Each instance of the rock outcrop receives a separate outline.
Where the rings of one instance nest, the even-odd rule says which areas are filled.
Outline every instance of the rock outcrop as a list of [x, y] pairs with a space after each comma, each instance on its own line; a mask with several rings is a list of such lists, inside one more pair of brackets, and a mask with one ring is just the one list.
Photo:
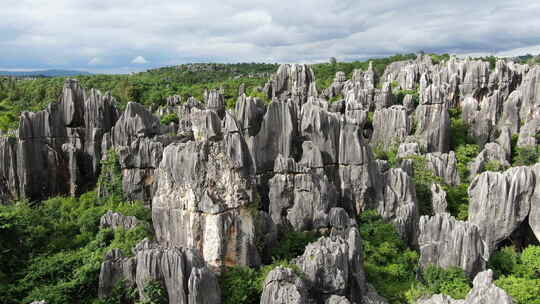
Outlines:
[[259, 199], [255, 191], [255, 181], [245, 167], [236, 167], [237, 162], [228, 154], [224, 143], [207, 141], [197, 142], [192, 141], [187, 143], [175, 143], [166, 147], [158, 171], [158, 187], [152, 203], [152, 216], [157, 239], [161, 243], [169, 243], [176, 246], [195, 249], [209, 265], [216, 267], [240, 265], [257, 266], [260, 262], [260, 255], [257, 246], [258, 237], [266, 235], [265, 231], [258, 231], [257, 222], [262, 215], [256, 210]]
[[135, 250], [136, 254], [136, 282], [139, 293], [142, 299], [146, 298], [144, 291], [145, 287], [149, 282], [156, 281], [161, 283], [166, 288], [168, 295], [169, 303], [180, 304], [217, 304], [221, 303], [221, 294], [219, 284], [216, 276], [204, 264], [203, 260], [193, 250], [174, 247], [163, 247], [146, 239], [136, 246]]
[[260, 303], [263, 304], [308, 304], [314, 302], [310, 296], [309, 289], [307, 283], [292, 269], [279, 266], [271, 271], [266, 277]]
[[490, 253], [494, 250], [499, 243], [510, 236], [526, 218], [529, 213], [531, 206], [531, 201], [535, 187], [535, 177], [532, 169], [528, 167], [513, 167], [502, 173], [496, 172], [485, 172], [479, 175], [474, 179], [469, 188], [470, 203], [469, 208], [469, 222], [478, 226], [483, 240], [485, 241]]
[[100, 229], [108, 228], [112, 228], [114, 230], [121, 228], [127, 230], [134, 228], [140, 224], [136, 217], [132, 216], [126, 216], [120, 213], [109, 211], [101, 217], [100, 222]]
[[487, 263], [486, 247], [482, 238], [479, 228], [475, 225], [468, 222], [459, 221], [447, 213], [439, 213], [432, 216], [422, 216], [420, 219], [418, 244], [420, 248], [420, 259], [419, 263], [421, 267], [425, 268], [431, 265], [436, 265], [440, 267], [447, 268], [452, 266], [461, 268], [471, 276], [485, 269], [486, 261]]

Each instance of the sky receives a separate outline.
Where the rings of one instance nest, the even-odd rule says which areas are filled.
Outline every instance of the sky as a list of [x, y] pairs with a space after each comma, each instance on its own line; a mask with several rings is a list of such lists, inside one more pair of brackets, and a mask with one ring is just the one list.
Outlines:
[[424, 1], [406, 0], [189, 0], [0, 0], [0, 70], [69, 69], [84, 70], [96, 73], [127, 73], [156, 67], [195, 62], [253, 62], [304, 63], [326, 62], [331, 56], [343, 61], [359, 60], [420, 51], [441, 53], [509, 56], [540, 52], [540, 0], [485, 0], [481, 1], [467, 0]]

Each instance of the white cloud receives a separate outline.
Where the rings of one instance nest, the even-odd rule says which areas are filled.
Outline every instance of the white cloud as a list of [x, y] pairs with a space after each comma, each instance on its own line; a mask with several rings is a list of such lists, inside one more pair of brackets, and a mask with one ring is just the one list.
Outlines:
[[88, 63], [88, 65], [99, 65], [103, 63], [103, 60], [102, 59], [98, 57], [95, 57], [91, 59]]
[[131, 63], [136, 64], [145, 64], [150, 63], [142, 56], [138, 56], [134, 58], [131, 62]]
[[540, 44], [540, 2], [533, 0], [493, 0], [487, 1], [449, 0], [383, 0], [379, 1], [337, 0], [310, 0], [282, 1], [260, 0], [256, 2], [245, 0], [210, 0], [190, 1], [164, 0], [156, 2], [141, 0], [113, 0], [105, 2], [60, 0], [4, 0], [9, 2], [0, 12], [0, 65], [9, 68], [62, 68], [91, 66], [105, 70], [120, 70], [133, 64], [159, 66], [189, 62], [213, 61], [228, 62], [276, 61], [281, 62], [308, 62], [325, 61], [332, 56], [340, 60], [356, 59], [422, 50], [429, 52], [447, 52], [461, 54], [484, 53], [505, 53], [528, 49]]

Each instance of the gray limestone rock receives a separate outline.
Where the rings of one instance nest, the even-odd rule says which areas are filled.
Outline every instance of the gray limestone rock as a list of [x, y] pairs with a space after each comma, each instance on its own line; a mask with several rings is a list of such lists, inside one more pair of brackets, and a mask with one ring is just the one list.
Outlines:
[[255, 136], [259, 131], [261, 124], [263, 118], [266, 112], [266, 104], [261, 99], [252, 97], [248, 97], [245, 95], [240, 95], [237, 101], [235, 110], [236, 118], [239, 124], [239, 128], [243, 131], [244, 134], [251, 136]]
[[433, 153], [427, 153], [425, 156], [427, 167], [430, 170], [437, 176], [441, 178], [448, 184], [452, 185], [456, 185], [460, 184], [460, 179], [459, 174], [457, 168], [457, 159], [454, 152], [452, 151], [446, 153], [441, 153], [437, 152]]
[[223, 117], [225, 113], [225, 101], [224, 97], [219, 91], [215, 90], [211, 90], [207, 92], [206, 92], [205, 96], [206, 106], [208, 110], [211, 110], [218, 114], [220, 118], [224, 118]]
[[137, 266], [135, 257], [126, 257], [120, 249], [114, 249], [107, 253], [101, 266], [99, 277], [98, 296], [102, 299], [109, 297], [118, 282], [123, 281], [126, 286], [124, 287], [134, 287], [136, 284], [136, 268]]
[[478, 155], [470, 165], [470, 173], [472, 177], [484, 171], [487, 164], [491, 162], [495, 162], [497, 164], [502, 168], [506, 168], [510, 167], [510, 163], [506, 159], [506, 151], [497, 143], [487, 143], [484, 148]]
[[[276, 162], [276, 166], [274, 170], [277, 174], [269, 181], [269, 193], [270, 205], [269, 210], [274, 223], [282, 227], [290, 227], [297, 231], [302, 231], [323, 228], [327, 227], [329, 223], [329, 212], [332, 207], [335, 207], [338, 200], [338, 193], [336, 187], [325, 173], [323, 169], [307, 166], [302, 163], [298, 164], [292, 159], [283, 159], [279, 154]], [[317, 150], [320, 162], [320, 151]], [[285, 166], [283, 164], [290, 164]]]
[[366, 285], [362, 262], [361, 240], [357, 228], [353, 226], [344, 230], [332, 230], [331, 236], [321, 238], [317, 241], [308, 245], [305, 250], [303, 255], [297, 258], [295, 262], [304, 274], [311, 289], [324, 298], [334, 295], [343, 296], [353, 303], [360, 303], [363, 295], [366, 293], [367, 286]]
[[120, 213], [109, 210], [108, 212], [101, 217], [100, 222], [100, 229], [108, 228], [112, 228], [114, 230], [121, 228], [127, 230], [134, 228], [140, 224], [136, 217], [132, 216], [126, 216]]
[[413, 180], [406, 172], [399, 168], [392, 168], [387, 171], [384, 176], [385, 184], [383, 195], [384, 199], [378, 206], [377, 211], [384, 219], [392, 222], [403, 239], [413, 245], [416, 241], [417, 234], [418, 212], [415, 190]]
[[294, 270], [280, 266], [278, 266], [270, 272], [265, 279], [264, 286], [261, 298], [261, 304], [309, 304], [314, 303], [310, 296], [308, 285], [300, 276], [296, 274]]
[[447, 210], [447, 194], [439, 184], [433, 183], [430, 188], [432, 197], [432, 209], [434, 214], [441, 213], [445, 213]]
[[214, 141], [218, 140], [222, 138], [221, 121], [216, 111], [210, 110], [201, 110], [191, 114], [192, 128], [194, 139], [197, 141], [201, 141], [210, 140]]
[[300, 134], [308, 140], [312, 141], [318, 148], [321, 152], [325, 164], [337, 164], [338, 158], [340, 131], [340, 120], [341, 118], [339, 114], [330, 112], [325, 109], [329, 105], [325, 102], [319, 103], [313, 101], [309, 101], [303, 105], [301, 113]]
[[116, 123], [112, 131], [112, 135], [113, 141], [116, 146], [127, 146], [129, 145], [138, 138], [143, 137], [152, 137], [159, 134], [160, 123], [158, 118], [146, 109], [143, 105], [133, 102], [129, 102], [126, 107], [126, 109], [122, 114]]
[[375, 111], [373, 119], [373, 127], [374, 131], [371, 140], [371, 145], [382, 149], [387, 150], [397, 146], [404, 141], [406, 137], [410, 134], [412, 125], [407, 114], [407, 111], [405, 107], [400, 105], [395, 105], [388, 108], [379, 109]]
[[298, 135], [298, 128], [297, 119], [294, 111], [290, 104], [285, 102], [272, 102], [269, 106], [262, 122], [260, 130], [256, 136], [247, 139], [248, 146], [253, 157], [257, 172], [262, 172], [272, 170], [274, 166], [274, 161], [279, 153], [285, 158], [293, 157], [297, 154], [295, 142]]
[[514, 231], [525, 219], [529, 213], [531, 206], [531, 201], [535, 187], [535, 177], [531, 168], [527, 167], [514, 167], [502, 172], [485, 172], [477, 176], [472, 182], [469, 188], [469, 195], [470, 199], [469, 210], [469, 222], [478, 226], [482, 238], [486, 243], [489, 253], [493, 252], [499, 243], [511, 235]]
[[447, 213], [439, 213], [432, 216], [421, 216], [419, 224], [419, 235], [418, 242], [420, 249], [420, 259], [419, 263], [424, 269], [430, 265], [436, 265], [440, 267], [447, 268], [453, 266], [462, 268], [467, 273], [472, 276], [485, 269], [487, 257], [486, 247], [482, 238], [479, 227], [471, 223], [457, 220]]
[[417, 138], [420, 145], [420, 149], [427, 152], [447, 152], [449, 148], [450, 138], [450, 118], [445, 105], [441, 104], [434, 104], [432, 105], [422, 105], [418, 106], [415, 112], [415, 137]]
[[152, 214], [157, 240], [161, 243], [169, 243], [176, 246], [194, 248], [210, 266], [217, 268], [236, 265], [257, 266], [260, 262], [260, 255], [257, 243], [260, 237], [265, 235], [268, 231], [260, 230], [257, 222], [260, 218], [260, 212], [254, 211], [252, 206], [260, 205], [260, 198], [255, 192], [255, 179], [243, 168], [239, 168], [237, 163], [227, 151], [225, 143], [204, 141], [206, 142], [173, 143], [165, 148], [160, 166], [157, 171], [158, 183], [157, 190], [152, 203]]
[[[144, 289], [147, 284], [152, 281], [156, 281], [161, 282], [166, 289], [168, 294], [169, 303], [173, 304], [217, 304], [221, 303], [220, 296], [221, 293], [218, 281], [214, 274], [206, 268], [201, 258], [193, 250], [175, 247], [164, 247], [144, 239], [135, 248], [137, 266], [136, 271], [136, 282], [140, 297], [144, 300], [146, 297]], [[203, 287], [205, 288], [204, 293], [201, 292]]]
[[410, 143], [404, 143], [400, 144], [398, 150], [398, 155], [397, 153], [398, 158], [406, 158], [413, 155], [418, 155], [419, 153], [419, 147], [418, 143], [412, 142]]

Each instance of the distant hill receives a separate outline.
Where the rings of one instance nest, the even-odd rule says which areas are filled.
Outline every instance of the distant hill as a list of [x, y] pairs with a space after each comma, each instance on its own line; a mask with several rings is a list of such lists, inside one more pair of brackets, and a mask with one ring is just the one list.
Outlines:
[[0, 71], [0, 76], [28, 77], [63, 77], [72, 76], [89, 75], [93, 75], [90, 73], [85, 71], [63, 70], [41, 70], [39, 71]]

